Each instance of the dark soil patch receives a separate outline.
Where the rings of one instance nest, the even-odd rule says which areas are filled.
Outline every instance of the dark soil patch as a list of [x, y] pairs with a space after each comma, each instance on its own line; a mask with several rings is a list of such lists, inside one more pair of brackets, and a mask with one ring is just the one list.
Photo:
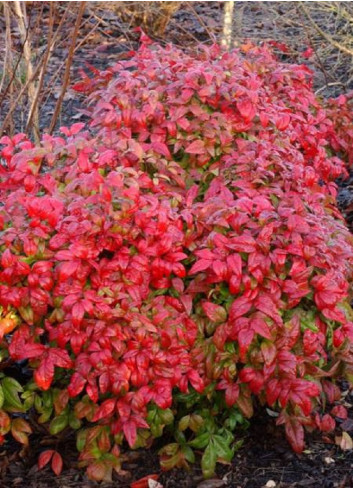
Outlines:
[[[30, 450], [23, 449], [15, 442], [7, 442], [0, 453], [0, 487], [129, 487], [132, 482], [151, 474], [158, 474], [160, 483], [165, 487], [267, 487], [275, 487], [268, 481], [273, 481], [277, 487], [353, 487], [353, 451], [343, 452], [334, 442], [334, 436], [316, 433], [308, 434], [306, 450], [301, 454], [295, 454], [288, 445], [282, 428], [276, 427], [274, 419], [263, 410], [253, 418], [249, 430], [245, 433], [238, 433], [238, 438], [245, 441], [237, 453], [231, 465], [217, 465], [217, 474], [212, 480], [204, 481], [200, 467], [197, 463], [189, 472], [179, 469], [175, 469], [169, 472], [161, 472], [158, 460], [158, 447], [147, 450], [140, 450], [136, 452], [127, 452], [122, 473], [113, 475], [113, 481], [109, 483], [95, 483], [89, 480], [82, 469], [77, 468], [77, 454], [73, 438], [68, 439], [56, 446], [50, 445], [50, 439], [36, 435], [31, 436]], [[64, 458], [64, 470], [59, 477], [55, 476], [48, 467], [38, 472], [36, 463], [38, 455], [48, 443], [48, 448], [57, 448]], [[350, 408], [351, 419], [344, 424], [344, 429], [353, 436], [353, 418], [352, 397], [347, 395], [346, 406]]]

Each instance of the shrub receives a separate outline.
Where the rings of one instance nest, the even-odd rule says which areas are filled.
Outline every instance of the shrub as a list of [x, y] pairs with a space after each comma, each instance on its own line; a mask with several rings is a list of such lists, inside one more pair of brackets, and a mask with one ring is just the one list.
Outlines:
[[[205, 476], [212, 476], [217, 461], [230, 461], [238, 444], [233, 432], [237, 425], [243, 425], [259, 404], [278, 411], [278, 424], [284, 424], [288, 440], [298, 453], [304, 449], [304, 428], [331, 431], [335, 420], [329, 415], [322, 416], [323, 405], [340, 401], [336, 378], [352, 379], [352, 312], [349, 304], [353, 254], [352, 239], [335, 204], [335, 178], [345, 173], [342, 161], [328, 154], [334, 126], [311, 90], [310, 72], [303, 66], [279, 64], [266, 48], [243, 46], [242, 50], [223, 54], [217, 46], [190, 56], [174, 48], [149, 47], [146, 43], [129, 59], [77, 84], [76, 89], [87, 93], [91, 108], [90, 129], [78, 124], [62, 129], [63, 137], [44, 136], [40, 147], [35, 146], [22, 135], [2, 139], [1, 196], [1, 262], [0, 285], [2, 356], [6, 362], [27, 360], [31, 381], [23, 387], [8, 376], [2, 380], [6, 399], [0, 418], [1, 436], [12, 430], [18, 438], [31, 430], [28, 423], [13, 427], [18, 417], [11, 420], [8, 413], [31, 409], [54, 436], [66, 429], [76, 430], [80, 463], [94, 480], [109, 479], [113, 469], [120, 471], [124, 439], [131, 448], [146, 447], [163, 434], [169, 443], [160, 450], [162, 468], [186, 467], [195, 460], [194, 450], [203, 450], [202, 465]], [[40, 466], [51, 461], [55, 471], [61, 470], [60, 454], [51, 450], [41, 455]]]
[[325, 106], [328, 116], [332, 121], [335, 129], [330, 139], [331, 145], [334, 151], [339, 154], [348, 164], [351, 169], [353, 162], [353, 95], [353, 91], [345, 95], [342, 95], [334, 99], [331, 98], [325, 101]]
[[174, 14], [180, 7], [181, 2], [173, 1], [161, 1], [163, 2], [148, 1], [140, 2], [129, 1], [115, 2], [111, 4], [102, 4], [103, 8], [111, 8], [123, 21], [128, 22], [129, 28], [131, 26], [140, 27], [150, 35], [153, 35], [159, 37], [163, 37], [166, 29]]

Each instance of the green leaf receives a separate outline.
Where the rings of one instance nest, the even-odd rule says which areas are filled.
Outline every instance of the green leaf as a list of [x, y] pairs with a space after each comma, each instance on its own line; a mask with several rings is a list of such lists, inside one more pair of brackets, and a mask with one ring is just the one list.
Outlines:
[[80, 452], [82, 452], [85, 446], [87, 437], [87, 432], [86, 430], [82, 430], [77, 433], [76, 444], [77, 450]]
[[233, 450], [236, 451], [240, 449], [243, 444], [243, 440], [238, 440], [238, 441], [234, 443]]
[[37, 412], [43, 412], [43, 403], [41, 397], [37, 394], [35, 394], [34, 402], [34, 406]]
[[4, 403], [4, 398], [5, 400], [3, 390], [1, 384], [0, 385], [0, 409], [1, 409]]
[[76, 430], [80, 428], [82, 423], [81, 424], [81, 420], [77, 418], [73, 412], [72, 411], [69, 415], [69, 424], [72, 429]]
[[66, 415], [59, 415], [52, 420], [49, 427], [49, 430], [52, 435], [56, 435], [57, 434], [67, 427], [69, 421], [69, 417]]
[[182, 453], [184, 454], [185, 458], [188, 462], [193, 463], [195, 462], [195, 456], [193, 451], [189, 446], [185, 445], [182, 448]]
[[178, 427], [178, 428], [180, 431], [184, 431], [188, 428], [190, 420], [190, 415], [185, 415], [187, 416], [182, 417], [179, 422]]
[[4, 403], [9, 411], [10, 410], [23, 411], [23, 406], [19, 397], [18, 393], [23, 391], [22, 386], [14, 379], [9, 377], [5, 377], [2, 381], [2, 388], [4, 396]]
[[172, 424], [174, 420], [174, 416], [172, 410], [170, 409], [160, 409], [159, 411], [159, 415], [161, 420], [163, 424], [167, 425]]
[[202, 449], [206, 447], [209, 443], [210, 439], [210, 433], [208, 432], [206, 432], [198, 436], [189, 442], [189, 445], [197, 449]]
[[150, 425], [150, 429], [153, 436], [153, 437], [158, 438], [162, 436], [163, 432], [163, 425], [159, 423], [155, 423]]
[[207, 478], [211, 478], [215, 473], [215, 470], [217, 458], [217, 454], [213, 443], [210, 441], [202, 457], [201, 464], [203, 476], [207, 479]]
[[27, 411], [33, 406], [34, 400], [34, 393], [29, 393], [31, 394], [25, 397], [23, 405], [25, 411]]
[[200, 415], [196, 414], [192, 414], [190, 417], [189, 428], [196, 433], [197, 432], [198, 432], [204, 423], [204, 421], [203, 419]]
[[52, 393], [51, 391], [46, 391], [42, 393], [43, 403], [46, 409], [47, 408], [52, 408], [53, 404]]
[[232, 460], [234, 454], [232, 449], [229, 446], [229, 444], [225, 438], [224, 438], [220, 435], [213, 435], [211, 441], [212, 445], [213, 445], [217, 455], [217, 457], [228, 462]]
[[186, 439], [184, 433], [180, 431], [176, 430], [175, 429], [174, 436], [174, 437], [177, 443], [182, 444], [186, 443]]
[[47, 422], [50, 418], [52, 414], [53, 409], [52, 407], [50, 408], [46, 408], [42, 410], [42, 414], [41, 415], [38, 419], [39, 424], [40, 423], [44, 423]]

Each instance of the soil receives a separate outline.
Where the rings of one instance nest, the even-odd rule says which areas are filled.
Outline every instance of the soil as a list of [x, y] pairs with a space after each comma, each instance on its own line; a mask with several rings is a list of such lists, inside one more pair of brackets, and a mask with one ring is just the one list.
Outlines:
[[[82, 469], [77, 468], [77, 455], [74, 439], [67, 439], [56, 445], [50, 445], [50, 439], [32, 435], [29, 450], [23, 449], [14, 442], [7, 442], [0, 453], [0, 487], [129, 487], [134, 481], [152, 474], [157, 474], [159, 483], [164, 487], [176, 487], [180, 488], [199, 487], [311, 487], [353, 487], [353, 450], [344, 451], [335, 444], [335, 436], [331, 434], [314, 433], [307, 435], [306, 450], [301, 454], [295, 454], [286, 441], [283, 430], [275, 425], [275, 419], [264, 410], [260, 410], [252, 420], [250, 428], [245, 432], [237, 432], [237, 438], [244, 440], [231, 465], [217, 465], [216, 476], [206, 482], [202, 476], [200, 467], [196, 462], [190, 471], [175, 469], [169, 472], [161, 472], [158, 460], [158, 445], [152, 449], [126, 453], [126, 460], [122, 467], [124, 471], [120, 474], [114, 474], [112, 482], [99, 484], [89, 480]], [[62, 454], [64, 461], [64, 470], [59, 477], [55, 476], [48, 467], [38, 472], [36, 463], [38, 455], [43, 449], [44, 444], [51, 448], [55, 448]], [[346, 404], [350, 417], [344, 421], [335, 418], [338, 423], [337, 435], [341, 433], [342, 429], [353, 436], [353, 396], [346, 392]]]
[[[237, 438], [243, 440], [243, 444], [237, 453], [231, 465], [217, 465], [217, 474], [212, 480], [204, 481], [199, 464], [195, 464], [189, 472], [179, 469], [166, 473], [161, 472], [158, 459], [158, 450], [162, 442], [151, 449], [127, 452], [122, 474], [114, 474], [112, 482], [98, 484], [89, 480], [82, 469], [77, 468], [77, 453], [74, 439], [70, 437], [55, 441], [38, 433], [31, 436], [29, 450], [10, 440], [0, 447], [0, 487], [129, 487], [133, 481], [151, 474], [157, 474], [159, 483], [164, 487], [353, 487], [353, 450], [343, 451], [335, 442], [335, 435], [308, 434], [306, 450], [300, 455], [293, 453], [286, 440], [283, 429], [275, 426], [275, 419], [263, 409], [258, 411], [247, 431], [237, 433]], [[241, 28], [235, 24], [235, 40], [249, 38], [256, 42], [272, 39], [286, 42], [290, 47], [289, 53], [279, 53], [284, 60], [291, 62], [306, 62], [314, 71], [314, 86], [324, 95], [337, 95], [340, 85], [329, 86], [330, 58], [325, 59], [324, 66], [316, 58], [306, 61], [299, 57], [307, 42], [307, 31], [297, 20], [297, 2], [279, 2], [267, 3], [235, 2], [241, 16]], [[113, 11], [100, 8], [98, 14], [101, 27], [89, 36], [86, 43], [76, 52], [71, 77], [72, 81], [79, 78], [79, 71], [87, 63], [101, 69], [115, 62], [120, 54], [137, 47], [137, 36], [117, 19]], [[220, 35], [222, 28], [222, 2], [185, 2], [172, 19], [161, 42], [171, 42], [192, 49], [197, 42], [207, 43]], [[86, 119], [81, 111], [83, 100], [69, 88], [65, 98], [58, 126], [66, 125]], [[62, 454], [65, 469], [57, 478], [48, 467], [38, 472], [37, 465], [38, 454], [45, 448], [56, 448]], [[349, 225], [353, 222], [353, 177], [340, 185], [339, 203]], [[61, 84], [60, 76], [50, 89], [41, 110], [41, 130], [45, 130], [49, 125]], [[344, 430], [353, 436], [353, 398], [343, 384], [342, 389], [350, 419], [343, 422], [338, 420], [337, 436]], [[64, 47], [53, 56], [47, 81], [64, 60], [67, 52]], [[18, 110], [14, 121], [16, 130], [23, 130], [23, 118]], [[344, 72], [344, 59], [336, 69]], [[92, 25], [88, 25], [82, 35], [89, 34]], [[344, 88], [353, 88], [347, 83]], [[37, 8], [34, 2], [31, 8]]]

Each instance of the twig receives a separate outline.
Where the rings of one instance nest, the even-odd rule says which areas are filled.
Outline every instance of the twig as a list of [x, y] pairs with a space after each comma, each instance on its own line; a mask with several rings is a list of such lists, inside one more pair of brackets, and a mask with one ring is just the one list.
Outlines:
[[28, 79], [21, 89], [17, 97], [14, 102], [15, 103], [12, 103], [10, 108], [4, 120], [0, 129], [0, 134], [4, 133], [11, 117], [13, 113], [17, 107], [18, 103], [27, 89], [28, 89], [28, 85], [35, 79], [39, 72], [43, 63], [44, 59], [42, 58], [41, 62], [38, 64], [30, 79]]
[[312, 48], [315, 54], [317, 61], [322, 72], [324, 76], [326, 85], [327, 87], [329, 82], [328, 79], [330, 75], [331, 79], [333, 78], [326, 70], [317, 50], [314, 42], [313, 41], [309, 31], [304, 21], [302, 14], [303, 13], [299, 11], [300, 16], [302, 19], [302, 26], [304, 29], [308, 39], [309, 43], [309, 44]]
[[315, 95], [317, 95], [329, 87], [338, 86], [342, 86], [346, 88], [346, 85], [342, 82], [336, 81], [338, 82], [334, 82], [328, 83], [325, 85], [321, 87], [317, 90], [315, 91]]
[[[216, 39], [216, 38], [213, 32], [211, 32], [205, 23], [192, 4], [192, 2], [186, 2], [186, 4], [188, 7], [194, 14], [197, 18], [199, 22], [206, 31], [210, 39], [215, 43], [217, 42]], [[229, 1], [231, 2], [225, 2], [228, 4], [234, 4], [234, 1]]]
[[[15, 78], [17, 70], [18, 67], [23, 55], [24, 44], [22, 42], [21, 50], [19, 54], [18, 58], [14, 67], [9, 81], [4, 91], [1, 96], [0, 101], [0, 110], [1, 108], [3, 103], [8, 93], [12, 87], [13, 82]], [[26, 35], [27, 37], [28, 35], [28, 30]]]
[[[99, 24], [97, 22], [92, 28], [83, 39], [79, 42], [77, 46], [75, 46], [74, 53], [75, 54], [79, 48], [83, 45], [92, 34], [93, 32], [99, 28]], [[51, 87], [53, 87], [55, 82], [57, 79], [66, 62], [64, 61], [57, 69], [50, 79], [49, 83], [47, 84]], [[42, 100], [44, 95], [45, 95], [46, 98], [44, 103], [43, 104], [43, 108], [47, 103], [48, 99], [51, 93], [51, 90], [45, 92], [45, 94], [41, 96], [41, 100]]]
[[338, 42], [334, 39], [331, 36], [321, 29], [313, 19], [310, 14], [308, 9], [304, 6], [303, 2], [300, 2], [300, 7], [303, 11], [311, 24], [320, 35], [328, 42], [342, 52], [351, 56], [353, 56], [353, 50], [350, 49]]
[[8, 65], [12, 66], [12, 53], [11, 26], [11, 22], [10, 18], [9, 5], [4, 1], [3, 6], [5, 21], [5, 54], [3, 64], [3, 70], [1, 78], [0, 87], [0, 92], [1, 94], [6, 74], [8, 70]]
[[70, 77], [70, 71], [72, 63], [74, 53], [75, 49], [76, 41], [81, 23], [82, 18], [85, 8], [86, 2], [82, 1], [79, 5], [78, 13], [72, 34], [71, 42], [66, 63], [66, 68], [65, 70], [63, 83], [61, 92], [56, 105], [49, 129], [49, 133], [52, 134], [56, 124], [61, 108], [65, 93], [67, 89], [69, 83]]
[[[29, 111], [28, 115], [26, 129], [27, 133], [31, 128], [33, 119], [35, 119], [38, 113], [38, 104], [39, 98], [44, 82], [45, 73], [48, 62], [54, 46], [55, 40], [53, 37], [54, 15], [54, 7], [52, 2], [50, 2], [49, 27], [49, 31], [47, 45], [42, 64], [39, 76], [39, 80], [35, 91], [35, 95], [32, 101]], [[39, 136], [39, 129], [38, 124], [33, 126], [35, 136], [38, 142]]]

